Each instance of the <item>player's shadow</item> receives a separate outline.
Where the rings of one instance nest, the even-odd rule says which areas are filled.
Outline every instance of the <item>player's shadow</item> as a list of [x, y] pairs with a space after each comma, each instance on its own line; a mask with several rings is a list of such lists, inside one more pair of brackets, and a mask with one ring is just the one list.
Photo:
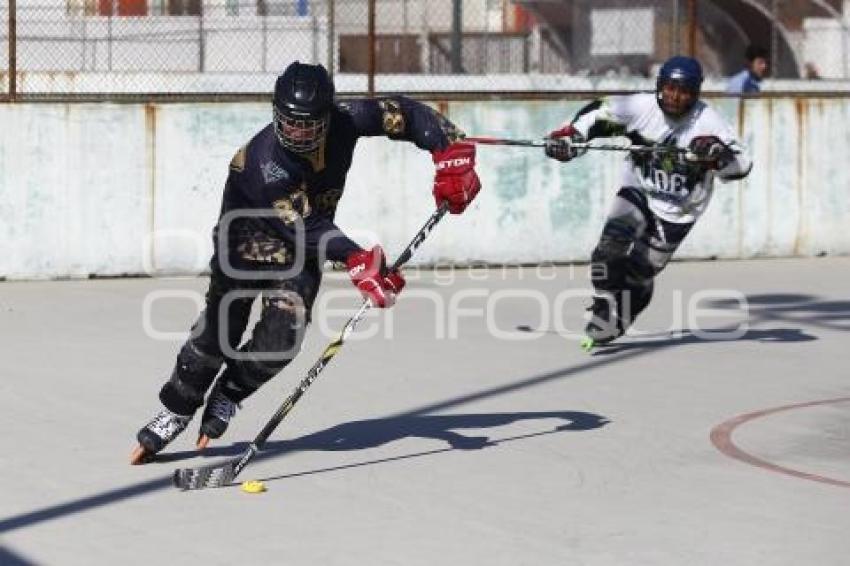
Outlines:
[[267, 450], [357, 450], [377, 447], [404, 438], [414, 437], [445, 441], [450, 448], [464, 450], [484, 448], [496, 444], [487, 436], [470, 436], [459, 433], [458, 430], [479, 430], [508, 425], [522, 421], [556, 419], [563, 421], [546, 432], [591, 430], [603, 426], [609, 422], [606, 418], [592, 413], [573, 411], [464, 414], [454, 415], [428, 415], [404, 416], [358, 421], [343, 424], [292, 440], [267, 443]]
[[[358, 450], [378, 447], [403, 438], [415, 437], [443, 441], [446, 445], [434, 448], [319, 469], [290, 473], [261, 479], [268, 481], [426, 456], [457, 450], [478, 450], [524, 439], [568, 431], [585, 431], [601, 427], [611, 422], [604, 417], [592, 413], [571, 411], [472, 414], [452, 415], [411, 415], [353, 422], [340, 425], [309, 435], [287, 441], [276, 441], [267, 445], [261, 456], [271, 458], [283, 452], [306, 450], [334, 451], [341, 450]], [[460, 434], [458, 430], [483, 429], [503, 426], [525, 420], [539, 420], [544, 419], [559, 419], [563, 422], [553, 427], [517, 435], [494, 438], [484, 436]]]
[[[743, 297], [743, 301], [729, 298], [719, 299], [699, 304], [701, 308], [735, 311], [744, 314], [748, 326], [744, 332], [736, 332], [739, 326], [733, 326], [695, 330], [687, 329], [653, 333], [631, 333], [611, 344], [597, 346], [593, 352], [593, 356], [604, 356], [629, 351], [695, 344], [720, 343], [732, 341], [751, 341], [763, 343], [788, 343], [814, 341], [820, 338], [812, 330], [850, 331], [850, 301], [840, 300], [822, 300], [813, 295], [790, 293], [774, 294], [754, 294]], [[516, 330], [523, 332], [553, 334], [562, 334], [558, 331], [546, 329], [537, 330], [527, 325], [517, 325]], [[778, 322], [783, 324], [774, 328], [764, 328], [764, 326], [775, 326]], [[811, 327], [804, 330], [803, 326]]]
[[642, 349], [660, 348], [693, 344], [720, 343], [734, 341], [752, 341], [764, 343], [780, 343], [805, 342], [817, 340], [816, 336], [811, 335], [798, 328], [748, 329], [742, 334], [735, 333], [736, 327], [698, 331], [687, 329], [664, 333], [664, 338], [650, 339], [640, 338], [630, 341], [628, 335], [616, 342], [597, 346], [593, 352], [594, 356], [609, 355], [631, 350]]
[[4, 566], [34, 566], [36, 562], [30, 562], [7, 548], [0, 546], [0, 563]]
[[781, 293], [747, 295], [745, 303], [735, 299], [719, 299], [707, 302], [705, 306], [713, 309], [739, 311], [746, 305], [747, 321], [750, 327], [742, 335], [736, 335], [733, 327], [698, 331], [689, 329], [674, 331], [656, 340], [639, 339], [632, 341], [618, 341], [595, 350], [595, 355], [607, 355], [639, 348], [653, 348], [689, 344], [747, 340], [765, 343], [782, 343], [801, 342], [817, 340], [817, 336], [796, 327], [761, 328], [759, 326], [779, 323], [796, 324], [827, 330], [850, 331], [850, 300], [822, 300], [811, 294]]
[[[829, 330], [850, 331], [850, 300], [821, 300], [817, 296], [806, 294], [756, 294], [745, 296], [751, 324], [768, 323], [774, 323], [778, 321], [810, 325], [815, 327]], [[722, 309], [741, 310], [741, 303], [733, 299], [719, 299], [708, 303], [709, 308]]]
[[[543, 411], [539, 412], [466, 414], [448, 415], [407, 415], [349, 422], [293, 439], [270, 441], [265, 444], [258, 458], [273, 457], [282, 452], [309, 451], [352, 451], [378, 447], [405, 438], [422, 438], [442, 441], [447, 444], [436, 451], [455, 450], [475, 450], [493, 446], [506, 441], [566, 431], [583, 431], [602, 427], [610, 422], [607, 418], [593, 413], [574, 411]], [[561, 421], [556, 426], [540, 431], [513, 437], [497, 439], [475, 433], [465, 434], [458, 431], [474, 431], [508, 425], [522, 421], [557, 419]], [[208, 447], [202, 454], [206, 457], [225, 457], [239, 455], [248, 447], [244, 442], [224, 447]], [[158, 455], [156, 459], [162, 463], [198, 456], [194, 450]]]

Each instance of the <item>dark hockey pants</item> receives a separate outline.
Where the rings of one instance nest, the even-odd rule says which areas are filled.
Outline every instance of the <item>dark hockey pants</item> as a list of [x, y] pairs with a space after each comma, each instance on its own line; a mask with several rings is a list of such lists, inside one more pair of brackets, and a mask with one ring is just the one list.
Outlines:
[[591, 256], [591, 277], [596, 292], [601, 295], [613, 295], [621, 311], [617, 313], [627, 327], [641, 311], [645, 309], [652, 297], [655, 276], [663, 270], [692, 227], [693, 223], [680, 224], [668, 222], [654, 215], [648, 206], [645, 195], [638, 188], [624, 187], [619, 191], [604, 225], [601, 237]]
[[[203, 404], [205, 395], [223, 365], [224, 369], [217, 385], [230, 400], [239, 403], [282, 370], [298, 354], [310, 318], [310, 314], [321, 280], [319, 265], [309, 263], [297, 272], [280, 278], [254, 279], [233, 279], [223, 273], [214, 258], [212, 264], [211, 279], [206, 298], [206, 308], [193, 327], [190, 337], [180, 350], [171, 378], [161, 387], [160, 398], [166, 408], [178, 414], [191, 415]], [[253, 302], [258, 296], [262, 296], [262, 307], [259, 320], [244, 345], [238, 346], [248, 324]], [[262, 273], [272, 273], [258, 264], [255, 268]]]

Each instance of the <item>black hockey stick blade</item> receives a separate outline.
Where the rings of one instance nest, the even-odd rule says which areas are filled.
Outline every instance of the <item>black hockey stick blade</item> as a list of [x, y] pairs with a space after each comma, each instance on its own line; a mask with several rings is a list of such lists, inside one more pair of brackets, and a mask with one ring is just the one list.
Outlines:
[[235, 477], [233, 463], [229, 462], [223, 465], [217, 465], [191, 469], [179, 469], [174, 471], [173, 480], [175, 487], [183, 491], [202, 489], [212, 487], [221, 487], [230, 484]]
[[176, 469], [172, 477], [174, 486], [183, 491], [227, 486], [232, 483], [235, 478], [253, 456], [257, 453], [258, 449], [255, 444], [251, 444], [246, 452], [238, 458], [230, 460], [222, 464], [213, 465], [195, 468]]

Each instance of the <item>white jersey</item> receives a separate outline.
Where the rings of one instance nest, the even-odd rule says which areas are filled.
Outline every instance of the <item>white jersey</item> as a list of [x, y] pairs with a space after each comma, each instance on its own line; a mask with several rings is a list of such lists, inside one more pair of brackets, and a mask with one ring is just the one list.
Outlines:
[[698, 101], [688, 113], [679, 119], [671, 119], [660, 108], [653, 93], [642, 93], [632, 95], [608, 97], [588, 111], [579, 115], [571, 124], [586, 138], [624, 135], [643, 144], [681, 147], [687, 149], [693, 138], [701, 136], [715, 136], [736, 151], [735, 159], [720, 171], [706, 170], [672, 154], [644, 154], [630, 153], [625, 161], [622, 176], [622, 186], [638, 187], [647, 197], [650, 209], [663, 220], [676, 223], [692, 223], [704, 212], [713, 193], [713, 183], [716, 176], [725, 181], [742, 178], [749, 173], [752, 163], [732, 129], [714, 109], [702, 101]]

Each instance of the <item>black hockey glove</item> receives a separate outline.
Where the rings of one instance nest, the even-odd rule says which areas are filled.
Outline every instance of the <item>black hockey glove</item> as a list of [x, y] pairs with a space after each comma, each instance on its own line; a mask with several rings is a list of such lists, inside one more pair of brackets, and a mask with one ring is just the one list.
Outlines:
[[700, 136], [693, 138], [689, 146], [689, 159], [700, 163], [708, 169], [712, 169], [719, 170], [724, 168], [732, 162], [735, 158], [733, 150], [716, 136]]
[[586, 148], [581, 148], [575, 147], [575, 143], [584, 143], [584, 137], [571, 125], [561, 129], [551, 132], [545, 141], [545, 153], [548, 157], [563, 162], [567, 162], [582, 155], [587, 151]]

